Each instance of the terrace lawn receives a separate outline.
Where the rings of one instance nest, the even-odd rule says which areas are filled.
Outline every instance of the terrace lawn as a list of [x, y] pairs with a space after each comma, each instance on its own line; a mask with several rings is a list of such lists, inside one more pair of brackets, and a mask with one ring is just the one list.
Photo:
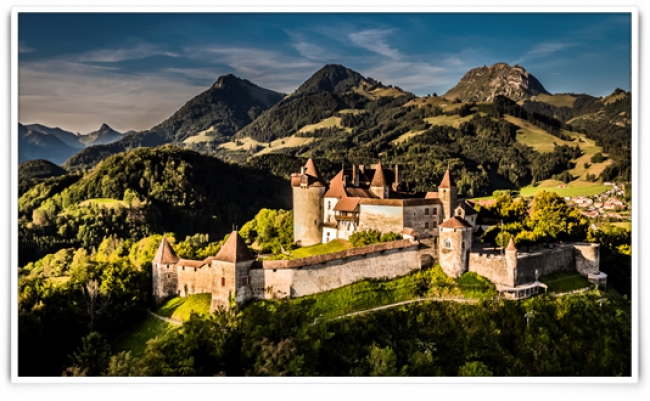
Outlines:
[[590, 284], [586, 278], [575, 272], [557, 272], [541, 278], [539, 280], [548, 286], [548, 292], [566, 292], [588, 287]]
[[121, 206], [123, 207], [127, 207], [127, 204], [123, 201], [111, 198], [95, 198], [89, 199], [84, 201], [79, 204], [79, 206], [86, 207], [92, 204], [99, 206], [110, 208], [116, 208]]
[[211, 293], [203, 293], [201, 294], [195, 294], [184, 297], [176, 297], [171, 299], [157, 309], [156, 312], [159, 315], [182, 321], [188, 321], [192, 312], [199, 314], [210, 314], [210, 305], [212, 297]]
[[336, 239], [327, 243], [304, 247], [299, 248], [295, 250], [291, 251], [291, 259], [298, 259], [313, 256], [337, 252], [352, 248], [353, 248], [352, 244], [348, 241], [340, 239]]

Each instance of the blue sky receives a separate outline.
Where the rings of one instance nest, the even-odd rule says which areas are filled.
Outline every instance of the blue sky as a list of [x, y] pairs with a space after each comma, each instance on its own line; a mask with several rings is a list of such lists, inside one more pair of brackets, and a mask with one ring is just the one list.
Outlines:
[[550, 93], [573, 92], [604, 96], [619, 87], [630, 91], [631, 51], [631, 28], [629, 14], [523, 14], [519, 13], [479, 14], [404, 13], [318, 14], [24, 14], [19, 15], [19, 121], [25, 124], [38, 123], [83, 133], [95, 130], [104, 122], [120, 131], [148, 129], [168, 117], [188, 100], [208, 88], [221, 75], [232, 73], [266, 88], [289, 93], [326, 63], [342, 64], [386, 84], [396, 85], [417, 95], [446, 92], [471, 68], [502, 62], [521, 65], [538, 78]]

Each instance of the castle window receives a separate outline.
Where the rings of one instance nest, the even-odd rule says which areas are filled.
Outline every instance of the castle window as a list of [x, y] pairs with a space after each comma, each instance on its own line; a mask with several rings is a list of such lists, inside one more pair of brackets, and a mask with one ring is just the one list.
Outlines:
[[425, 229], [428, 229], [429, 227], [429, 222], [425, 222]]
[[429, 209], [427, 208], [425, 208], [424, 214], [427, 215], [429, 215]]
[[437, 227], [437, 223], [438, 222], [434, 221], [432, 223], [432, 228], [436, 228]]
[[462, 245], [462, 250], [465, 250], [465, 243], [463, 240]]
[[331, 208], [331, 201], [328, 201], [328, 210], [332, 209]]
[[169, 274], [166, 276], [169, 278], [172, 276]]
[[317, 220], [314, 220], [314, 224], [317, 225], [318, 224]]
[[432, 214], [435, 215], [439, 214], [437, 213], [438, 209], [437, 208], [433, 208], [432, 210]]
[[185, 266], [182, 266], [182, 270], [185, 270]]
[[448, 237], [443, 243], [443, 247], [446, 249], [452, 249], [452, 243], [450, 239]]
[[460, 216], [461, 216], [462, 212], [461, 208], [460, 210], [459, 208], [457, 215]]
[[221, 282], [222, 287], [225, 286], [226, 282], [225, 284], [225, 277], [222, 277]]
[[195, 273], [197, 270], [196, 266], [194, 269]]
[[246, 286], [248, 283], [248, 277], [245, 277], [241, 278], [241, 286]]

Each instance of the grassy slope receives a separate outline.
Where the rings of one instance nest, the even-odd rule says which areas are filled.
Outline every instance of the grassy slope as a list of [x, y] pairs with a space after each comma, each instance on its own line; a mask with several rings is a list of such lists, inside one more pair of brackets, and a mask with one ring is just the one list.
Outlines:
[[109, 198], [92, 198], [94, 199], [89, 199], [82, 202], [78, 205], [83, 207], [88, 206], [91, 204], [97, 204], [95, 205], [111, 208], [116, 208], [120, 206], [127, 207], [126, 203], [120, 200]]
[[563, 188], [551, 187], [536, 187], [528, 186], [520, 189], [520, 194], [525, 197], [534, 196], [536, 193], [544, 190], [548, 192], [554, 192], [563, 197], [570, 196], [578, 196], [582, 195], [586, 196], [590, 196], [602, 193], [611, 187], [599, 185], [593, 185], [591, 186], [575, 186]]
[[340, 239], [336, 239], [327, 243], [310, 246], [299, 248], [291, 252], [291, 259], [297, 259], [306, 257], [342, 251], [343, 250], [353, 248], [352, 244], [348, 241]]
[[191, 312], [194, 312], [198, 314], [207, 314], [210, 312], [211, 294], [207, 293], [202, 294], [196, 294], [181, 298], [177, 297], [171, 299], [157, 309], [156, 314], [178, 320], [185, 321], [189, 320]]
[[553, 95], [541, 94], [531, 98], [531, 100], [542, 102], [549, 104], [556, 107], [567, 107], [572, 108], [577, 98], [571, 95], [567, 94], [559, 94]]
[[548, 292], [566, 292], [588, 287], [590, 284], [586, 278], [575, 272], [557, 272], [541, 278], [540, 281], [549, 286]]
[[129, 331], [119, 336], [111, 345], [112, 351], [114, 354], [122, 351], [131, 351], [134, 356], [142, 356], [146, 348], [146, 344], [149, 340], [162, 335], [166, 332], [175, 328], [175, 326], [152, 316], [148, 316], [145, 320], [137, 325]]
[[312, 132], [318, 129], [338, 127], [341, 127], [341, 117], [329, 117], [318, 122], [318, 123], [306, 125], [301, 128], [298, 132], [303, 133]]

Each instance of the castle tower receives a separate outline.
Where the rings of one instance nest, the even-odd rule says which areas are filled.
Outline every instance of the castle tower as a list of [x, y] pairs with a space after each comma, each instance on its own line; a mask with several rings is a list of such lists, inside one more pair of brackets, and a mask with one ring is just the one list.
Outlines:
[[375, 171], [373, 178], [370, 185], [370, 191], [376, 196], [383, 199], [389, 198], [389, 189], [381, 163], [381, 160], [380, 160]]
[[301, 172], [292, 174], [291, 178], [291, 182], [293, 193], [293, 213], [294, 241], [302, 246], [306, 246], [321, 243], [322, 238], [321, 229], [323, 214], [323, 195], [326, 190], [326, 185], [320, 176], [311, 157], [301, 169]]
[[443, 220], [449, 219], [453, 214], [454, 210], [458, 207], [458, 201], [457, 197], [458, 193], [458, 190], [454, 182], [450, 172], [449, 168], [448, 168], [438, 188], [438, 192], [439, 198], [443, 205]]
[[514, 243], [512, 235], [509, 242], [509, 243], [505, 250], [505, 262], [507, 270], [507, 275], [508, 281], [511, 281], [512, 287], [516, 286], [516, 280], [517, 258], [517, 250]]
[[152, 262], [152, 270], [153, 292], [154, 299], [157, 304], [164, 300], [173, 296], [177, 293], [178, 281], [178, 274], [176, 266], [179, 260], [173, 249], [164, 235]]
[[439, 227], [439, 242], [438, 251], [439, 255], [438, 260], [441, 267], [446, 274], [451, 277], [457, 278], [468, 270], [468, 264], [469, 254], [472, 244], [472, 226], [459, 216], [454, 216], [444, 222]]
[[233, 300], [239, 304], [252, 297], [252, 291], [250, 273], [250, 269], [255, 259], [250, 252], [246, 244], [237, 231], [233, 231], [218, 253], [212, 260], [213, 279], [214, 279], [213, 285], [211, 310], [216, 310], [219, 306], [229, 309], [231, 300]]

